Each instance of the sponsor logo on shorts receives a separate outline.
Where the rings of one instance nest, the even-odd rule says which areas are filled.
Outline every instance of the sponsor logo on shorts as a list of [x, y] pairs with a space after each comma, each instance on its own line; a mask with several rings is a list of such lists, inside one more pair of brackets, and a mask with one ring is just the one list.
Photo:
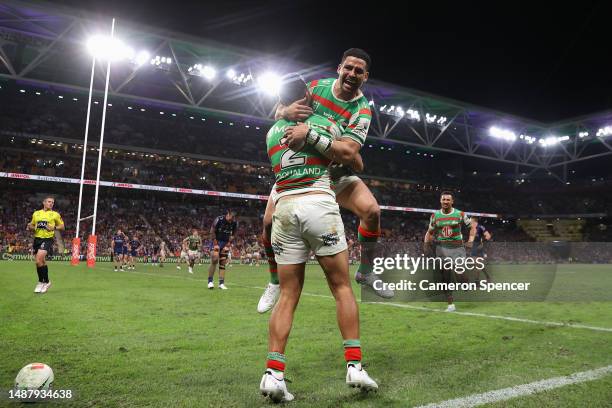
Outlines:
[[324, 234], [320, 237], [323, 242], [324, 247], [325, 246], [332, 246], [337, 245], [340, 240], [340, 238], [337, 232], [334, 232], [330, 233]]
[[283, 249], [282, 244], [276, 243], [278, 242], [273, 242], [272, 244], [272, 248], [275, 255], [280, 255], [283, 253]]

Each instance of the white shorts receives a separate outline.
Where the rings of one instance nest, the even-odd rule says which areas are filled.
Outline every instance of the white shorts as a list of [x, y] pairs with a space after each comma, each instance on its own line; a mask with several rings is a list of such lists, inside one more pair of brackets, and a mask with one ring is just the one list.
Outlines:
[[355, 175], [346, 175], [348, 176], [343, 176], [341, 177], [337, 180], [333, 181], [333, 185], [334, 191], [336, 195], [340, 194], [346, 187], [358, 181], [361, 181], [359, 177]]
[[200, 256], [199, 251], [195, 250], [188, 250], [188, 257], [196, 257], [196, 258]]
[[188, 255], [186, 251], [182, 251], [180, 254], [180, 259], [187, 259], [188, 257]]
[[275, 259], [278, 264], [301, 264], [307, 261], [311, 250], [318, 256], [325, 256], [334, 255], [347, 249], [344, 227], [340, 214], [339, 207], [332, 196], [325, 194], [313, 194], [294, 198], [289, 196], [278, 201], [273, 218], [272, 236], [271, 242], [275, 255]]

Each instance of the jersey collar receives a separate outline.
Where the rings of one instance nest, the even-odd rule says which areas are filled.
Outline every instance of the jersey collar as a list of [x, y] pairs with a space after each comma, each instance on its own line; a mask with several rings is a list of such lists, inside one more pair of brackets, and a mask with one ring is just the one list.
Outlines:
[[336, 79], [335, 79], [332, 84], [332, 88], [331, 93], [334, 98], [339, 101], [344, 102], [352, 102], [356, 101], [362, 97], [363, 95], [361, 91], [362, 90], [358, 90], [357, 96], [352, 99], [348, 100], [346, 100], [342, 99], [335, 94], [335, 85], [338, 80]]
[[445, 215], [447, 215], [452, 214], [455, 210], [452, 206], [450, 209], [450, 212], [446, 213], [443, 209], [441, 209], [441, 213]]

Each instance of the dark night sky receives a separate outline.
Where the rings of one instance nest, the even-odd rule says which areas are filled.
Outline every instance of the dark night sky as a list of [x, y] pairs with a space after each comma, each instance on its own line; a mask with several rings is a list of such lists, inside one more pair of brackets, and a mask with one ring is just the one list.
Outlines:
[[406, 2], [371, 2], [367, 5], [352, 1], [323, 2], [303, 1], [267, 1], [161, 2], [100, 0], [55, 0], [60, 3], [99, 14], [116, 17], [272, 53], [288, 53], [303, 61], [315, 64], [328, 62], [334, 66], [343, 50], [355, 46], [366, 49], [373, 57], [372, 77], [424, 91], [543, 121], [553, 121], [612, 108], [611, 52], [612, 45], [609, 18], [612, 8], [606, 1], [582, 1], [560, 6], [561, 2], [478, 2], [456, 1], [416, 4]]

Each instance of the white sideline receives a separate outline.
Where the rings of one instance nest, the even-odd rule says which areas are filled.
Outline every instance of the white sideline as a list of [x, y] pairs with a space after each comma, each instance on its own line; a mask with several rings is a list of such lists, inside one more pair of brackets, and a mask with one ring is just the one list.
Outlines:
[[[591, 330], [595, 331], [612, 332], [612, 328], [601, 327], [578, 324], [557, 322], [543, 321], [506, 316], [492, 315], [480, 313], [455, 311], [450, 314], [479, 317], [502, 320], [550, 326], [562, 327]], [[366, 302], [368, 303], [423, 311], [434, 312], [448, 313], [441, 309], [436, 309], [420, 306], [383, 302]], [[200, 279], [184, 276], [161, 275], [152, 273], [132, 271], [124, 271], [125, 273], [179, 279], [188, 280], [205, 281], [204, 279]], [[248, 286], [232, 283], [227, 285], [251, 289], [265, 290], [265, 287]], [[301, 293], [305, 296], [327, 298], [332, 299], [333, 297], [329, 295], [323, 295], [305, 292]]]
[[552, 378], [506, 388], [449, 400], [423, 405], [415, 408], [468, 408], [490, 403], [505, 401], [510, 399], [529, 395], [578, 383], [596, 380], [612, 373], [612, 364], [605, 367], [571, 374], [567, 376]]

